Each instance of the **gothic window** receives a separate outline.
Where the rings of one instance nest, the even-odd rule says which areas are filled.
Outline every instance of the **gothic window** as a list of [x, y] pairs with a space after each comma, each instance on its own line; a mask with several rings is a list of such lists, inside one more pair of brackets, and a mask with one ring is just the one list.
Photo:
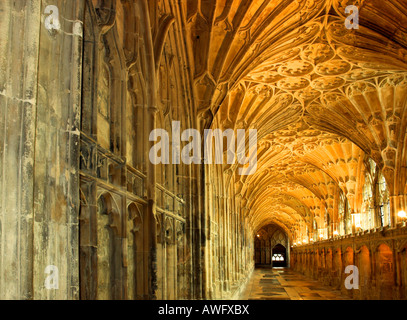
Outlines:
[[115, 261], [113, 251], [114, 253], [114, 233], [112, 227], [112, 198], [107, 194], [102, 196], [98, 199], [97, 206], [98, 211], [97, 220], [97, 241], [98, 249], [97, 253], [98, 261], [97, 271], [98, 287], [97, 297], [99, 300], [112, 299], [114, 298], [114, 281], [115, 283], [114, 267]]
[[272, 260], [275, 261], [281, 261], [281, 262], [285, 261], [285, 259], [283, 255], [281, 254], [273, 254]]
[[340, 193], [339, 205], [338, 211], [340, 224], [339, 222], [339, 230], [337, 230], [341, 236], [345, 234], [346, 225], [345, 216], [345, 201], [346, 197], [344, 195], [342, 191]]
[[287, 254], [286, 248], [281, 244], [279, 243], [273, 248], [272, 257], [272, 262], [274, 267], [286, 267], [286, 258], [285, 258]]
[[99, 82], [98, 89], [98, 99], [99, 97], [98, 110], [99, 114], [107, 121], [109, 121], [110, 115], [109, 101], [109, 97], [107, 93], [109, 92], [110, 85], [109, 84], [109, 73], [106, 65], [102, 65], [100, 68]]
[[[103, 62], [99, 67], [99, 71], [97, 85], [97, 115], [98, 137], [98, 141], [103, 148], [110, 150], [111, 129], [110, 108], [110, 76], [108, 68]], [[100, 56], [103, 57], [102, 53]]]
[[377, 167], [376, 163], [371, 159], [369, 159], [370, 174], [373, 178], [374, 177], [376, 173]]
[[350, 234], [352, 231], [352, 224], [351, 207], [350, 207], [348, 199], [345, 197], [345, 210], [344, 223], [345, 231], [344, 229], [345, 234]]
[[331, 220], [330, 216], [328, 212], [326, 212], [326, 226], [328, 226], [327, 231], [328, 234], [327, 235], [329, 239], [331, 236], [331, 229], [330, 231]]
[[369, 172], [366, 172], [365, 177], [365, 182], [363, 188], [363, 200], [361, 214], [362, 212], [362, 222], [361, 220], [362, 229], [366, 230], [370, 229], [374, 227], [374, 213], [373, 196], [373, 192], [371, 178]]
[[133, 203], [128, 208], [128, 248], [127, 252], [128, 260], [128, 292], [129, 298], [138, 300], [143, 298], [144, 293], [144, 259], [143, 255], [144, 247], [143, 233], [142, 208]]
[[379, 214], [380, 222], [382, 227], [389, 225], [390, 225], [390, 221], [391, 217], [390, 212], [390, 206], [389, 193], [385, 178], [381, 173], [379, 177], [377, 184], [378, 198]]

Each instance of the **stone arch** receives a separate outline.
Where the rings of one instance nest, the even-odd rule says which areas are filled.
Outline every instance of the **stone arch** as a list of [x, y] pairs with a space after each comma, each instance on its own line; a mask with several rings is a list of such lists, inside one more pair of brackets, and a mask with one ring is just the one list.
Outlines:
[[392, 299], [393, 295], [393, 289], [395, 282], [395, 273], [393, 252], [391, 248], [387, 244], [381, 243], [376, 249], [376, 269], [377, 285], [379, 292], [379, 299]]
[[320, 268], [320, 256], [319, 251], [317, 248], [314, 252], [314, 257], [313, 274], [315, 276], [317, 276]]
[[325, 258], [325, 249], [323, 249], [325, 248], [321, 249], [320, 254], [320, 266], [321, 274], [325, 268], [326, 263]]
[[[289, 254], [288, 243], [288, 237], [286, 233], [278, 226], [274, 224], [270, 224], [263, 227], [257, 231], [256, 236], [254, 240], [255, 248], [255, 264], [260, 265], [273, 265], [273, 250], [278, 244], [285, 248], [285, 252], [284, 257], [285, 264], [281, 264], [287, 266], [289, 262], [288, 259]], [[282, 263], [276, 263], [279, 265]]]
[[[154, 222], [153, 224], [156, 229], [157, 256], [162, 258], [164, 262], [165, 246], [165, 235], [163, 223], [163, 215], [159, 213], [154, 216]], [[157, 289], [156, 294], [158, 299], [163, 299], [165, 291], [164, 277], [165, 271], [164, 265], [158, 268], [157, 269]]]
[[[80, 298], [84, 300], [95, 300], [97, 292], [97, 253], [95, 249], [97, 245], [97, 235], [92, 228], [96, 223], [96, 209], [94, 205], [89, 205], [89, 200], [93, 200], [89, 195], [91, 192], [88, 184], [81, 184], [80, 193], [79, 233], [79, 246], [80, 252], [79, 263], [81, 283], [80, 284]], [[88, 196], [85, 195], [86, 192]]]
[[333, 267], [332, 272], [333, 284], [336, 288], [340, 289], [342, 270], [342, 257], [341, 250], [340, 248], [336, 248], [334, 251], [333, 260]]
[[332, 270], [333, 257], [333, 253], [331, 248], [329, 248], [327, 249], [326, 258], [325, 256], [326, 262], [325, 267], [327, 272], [331, 272]]
[[187, 295], [187, 289], [186, 276], [185, 272], [187, 265], [187, 259], [185, 237], [185, 224], [180, 221], [176, 221], [175, 233], [176, 249], [176, 277], [177, 289], [176, 293], [177, 295], [177, 299], [186, 299]]
[[369, 250], [367, 246], [363, 245], [357, 252], [357, 264], [359, 271], [359, 277], [360, 295], [360, 299], [367, 299], [369, 294], [371, 279], [371, 255]]
[[347, 247], [344, 252], [343, 255], [344, 268], [345, 268], [350, 265], [353, 265], [354, 263], [354, 252], [353, 248], [349, 247]]
[[261, 242], [256, 236], [255, 242], [254, 244], [256, 249], [255, 250], [255, 264], [261, 264]]
[[400, 277], [401, 295], [401, 299], [406, 299], [407, 297], [407, 243], [403, 243], [399, 250], [399, 254], [400, 272]]
[[271, 240], [271, 246], [276, 246], [274, 245], [280, 244], [285, 247], [287, 247], [287, 235], [280, 229], [278, 229], [270, 236]]
[[287, 265], [287, 248], [281, 244], [279, 243], [272, 248], [272, 263], [273, 267], [286, 267]]
[[261, 250], [262, 248], [261, 255], [261, 264], [265, 264], [267, 263], [266, 258], [267, 253], [266, 250], [267, 250], [266, 247], [266, 240], [262, 239], [261, 242]]
[[309, 255], [310, 253], [310, 262], [309, 275], [313, 278], [317, 269], [315, 268], [316, 260], [315, 253], [314, 249], [311, 249]]
[[120, 215], [116, 204], [111, 194], [107, 192], [100, 195], [97, 202], [97, 287], [97, 299], [110, 300], [119, 298], [120, 294], [121, 281], [120, 280], [121, 254], [120, 250], [121, 246], [120, 239]]
[[[342, 273], [345, 277], [346, 279], [347, 275], [346, 273], [345, 275], [345, 271], [348, 266], [350, 266], [354, 265], [354, 251], [352, 247], [348, 246], [343, 252], [343, 257], [342, 262], [343, 260], [342, 267]], [[341, 287], [342, 293], [351, 297], [353, 297], [353, 290], [349, 290], [345, 287], [345, 283], [343, 280]]]
[[176, 273], [176, 254], [175, 233], [175, 229], [174, 225], [175, 221], [171, 218], [167, 217], [164, 224], [165, 250], [165, 258], [166, 264], [165, 262], [166, 273], [165, 271], [166, 276], [165, 283], [166, 295], [167, 299], [171, 300], [176, 299], [176, 285], [177, 287], [176, 278], [177, 280]]
[[83, 36], [85, 40], [83, 47], [84, 60], [88, 62], [84, 64], [82, 72], [83, 76], [82, 87], [81, 123], [80, 127], [81, 131], [91, 136], [91, 135], [96, 134], [97, 122], [97, 109], [94, 105], [94, 102], [97, 98], [96, 89], [96, 77], [94, 76], [97, 70], [97, 57], [96, 53], [97, 47], [98, 30], [96, 18], [93, 8], [93, 6], [90, 0], [87, 0], [86, 3], [84, 15], [84, 32]]
[[145, 298], [146, 294], [145, 273], [145, 260], [144, 253], [145, 249], [144, 238], [144, 230], [145, 228], [143, 220], [143, 214], [139, 206], [139, 205], [132, 203], [127, 207], [128, 219], [128, 233], [127, 237], [128, 241], [128, 250], [127, 254], [128, 258], [128, 297], [132, 300], [139, 300]]

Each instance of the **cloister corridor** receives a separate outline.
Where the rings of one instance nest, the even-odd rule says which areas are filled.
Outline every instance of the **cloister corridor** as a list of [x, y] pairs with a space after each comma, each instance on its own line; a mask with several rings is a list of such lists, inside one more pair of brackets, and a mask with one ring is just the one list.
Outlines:
[[[0, 300], [178, 300], [289, 299], [407, 300], [407, 0], [0, 0]], [[358, 288], [347, 289], [348, 270], [358, 275]]]

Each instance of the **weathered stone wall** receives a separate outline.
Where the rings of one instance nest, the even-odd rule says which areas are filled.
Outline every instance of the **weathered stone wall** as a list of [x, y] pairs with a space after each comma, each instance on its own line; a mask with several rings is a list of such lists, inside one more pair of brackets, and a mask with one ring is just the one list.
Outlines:
[[[50, 32], [44, 26], [44, 11], [49, 1], [26, 1], [1, 2], [2, 24], [0, 39], [2, 54], [0, 69], [1, 102], [0, 123], [2, 130], [0, 165], [1, 169], [0, 188], [2, 193], [0, 208], [1, 240], [0, 244], [1, 296], [5, 299], [77, 299], [79, 295], [78, 258], [78, 223], [79, 201], [78, 192], [79, 124], [81, 85], [83, 1], [55, 1], [60, 10], [61, 30]], [[44, 286], [46, 268], [51, 265], [59, 269], [59, 290], [47, 290]]]
[[[37, 106], [38, 54], [39, 50], [40, 18], [41, 5], [38, 1], [12, 2], [3, 1], [0, 5], [1, 18], [0, 49], [1, 54], [0, 65], [0, 126], [1, 130], [0, 149], [0, 188], [1, 192], [0, 203], [0, 296], [6, 299], [33, 298], [33, 230], [33, 201], [35, 138], [35, 127]], [[15, 71], [18, 77], [12, 77]]]

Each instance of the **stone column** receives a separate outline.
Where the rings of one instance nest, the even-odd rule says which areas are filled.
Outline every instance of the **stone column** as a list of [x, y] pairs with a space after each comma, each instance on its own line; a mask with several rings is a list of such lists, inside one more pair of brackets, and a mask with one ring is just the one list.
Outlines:
[[[33, 238], [33, 214], [34, 208], [33, 193], [35, 157], [35, 122], [37, 109], [38, 55], [40, 44], [41, 2], [36, 0], [26, 1], [0, 1], [0, 8], [1, 15], [0, 24], [0, 92], [0, 239], [0, 298], [5, 299], [32, 299], [34, 295], [33, 288]], [[44, 281], [44, 270], [40, 270], [35, 276], [40, 276]]]
[[[43, 0], [41, 11], [45, 11], [48, 5], [56, 5], [59, 12], [60, 29], [50, 31], [41, 22], [39, 56], [37, 116], [36, 127], [34, 184], [34, 267], [34, 290], [34, 299], [79, 299], [79, 245], [78, 241], [79, 191], [79, 158], [80, 148], [79, 133], [81, 108], [83, 21], [85, 0], [62, 1], [64, 0], [52, 1]], [[44, 270], [50, 265], [57, 266], [59, 273], [59, 290], [50, 290], [44, 288]]]
[[401, 254], [397, 248], [397, 246], [395, 242], [393, 242], [393, 252], [394, 266], [395, 272], [394, 279], [395, 287], [393, 291], [394, 297], [393, 295], [393, 299], [400, 299], [402, 291], [402, 285], [401, 264]]
[[[0, 63], [0, 105], [0, 127], [5, 134], [0, 146], [4, 153], [0, 165], [3, 169], [0, 179], [2, 193], [0, 219], [3, 230], [0, 248], [1, 264], [0, 270], [1, 296], [5, 299], [79, 299], [78, 238], [79, 191], [79, 131], [81, 99], [83, 0], [61, 1], [26, 1], [2, 1], [0, 9], [3, 13], [1, 24], [0, 48], [2, 56], [7, 58]], [[50, 4], [57, 6], [59, 25], [53, 24], [55, 29], [45, 28], [45, 22], [49, 15], [44, 13]], [[53, 278], [45, 288], [45, 282], [49, 275]]]
[[398, 212], [404, 208], [404, 199], [403, 195], [393, 195], [395, 196], [390, 196], [390, 210], [391, 226], [392, 228], [396, 227], [399, 222], [401, 222], [399, 218], [398, 217]]
[[[146, 145], [148, 150], [146, 150], [147, 162], [147, 195], [148, 203], [147, 208], [146, 223], [147, 229], [145, 234], [149, 236], [145, 244], [145, 261], [148, 261], [145, 274], [148, 274], [148, 285], [149, 299], [156, 299], [157, 281], [157, 239], [156, 194], [156, 166], [148, 159], [148, 152], [154, 144], [154, 142], [150, 141]], [[145, 114], [146, 116], [145, 136], [149, 136], [150, 132], [155, 129], [155, 118], [158, 110], [155, 106], [148, 107]], [[150, 101], [153, 105], [155, 101], [153, 97]]]

